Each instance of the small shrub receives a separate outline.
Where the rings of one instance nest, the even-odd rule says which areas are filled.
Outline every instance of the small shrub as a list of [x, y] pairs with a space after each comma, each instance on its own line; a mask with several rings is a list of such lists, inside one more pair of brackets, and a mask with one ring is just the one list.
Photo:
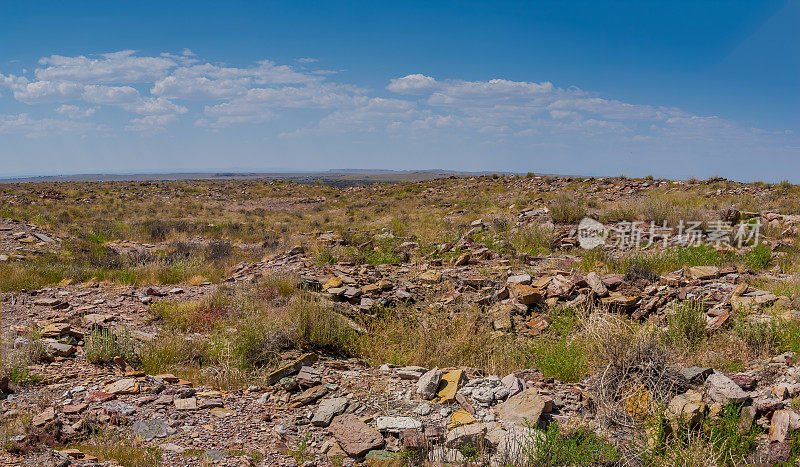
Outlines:
[[127, 362], [131, 363], [138, 360], [135, 350], [135, 342], [126, 328], [121, 331], [114, 332], [110, 329], [106, 328], [95, 327], [89, 331], [86, 337], [85, 346], [85, 355], [88, 361], [95, 363], [110, 363], [115, 356], [120, 356]]
[[586, 216], [586, 212], [583, 203], [579, 200], [573, 198], [566, 195], [558, 195], [550, 205], [550, 209], [553, 221], [554, 223], [569, 224], [573, 224], [579, 222], [582, 218]]
[[668, 341], [673, 345], [690, 350], [697, 349], [702, 342], [706, 339], [706, 333], [705, 329], [706, 323], [700, 304], [696, 303], [685, 302], [674, 310], [674, 312], [667, 317], [668, 325], [666, 334]]

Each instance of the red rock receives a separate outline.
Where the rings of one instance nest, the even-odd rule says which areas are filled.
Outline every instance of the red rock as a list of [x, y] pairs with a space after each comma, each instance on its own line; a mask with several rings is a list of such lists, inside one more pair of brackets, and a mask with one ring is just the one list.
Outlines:
[[342, 414], [335, 417], [329, 427], [330, 431], [337, 440], [345, 452], [352, 457], [360, 457], [372, 450], [381, 448], [385, 445], [385, 441], [381, 434], [376, 430], [368, 426], [354, 415], [350, 414]]
[[94, 402], [104, 402], [115, 399], [116, 395], [112, 394], [102, 391], [89, 391], [85, 398], [85, 402], [89, 403]]
[[74, 414], [78, 414], [84, 411], [89, 405], [85, 403], [80, 403], [78, 404], [72, 404], [64, 406], [60, 409], [63, 413], [69, 415]]

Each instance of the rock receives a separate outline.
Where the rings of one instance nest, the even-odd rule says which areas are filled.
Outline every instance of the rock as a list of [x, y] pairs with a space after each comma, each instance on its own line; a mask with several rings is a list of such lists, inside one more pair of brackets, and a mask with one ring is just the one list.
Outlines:
[[575, 286], [575, 283], [569, 279], [566, 278], [561, 275], [557, 275], [552, 278], [547, 288], [547, 292], [549, 296], [554, 297], [558, 297], [565, 298], [569, 296], [572, 292]]
[[604, 297], [608, 294], [608, 290], [606, 286], [602, 280], [596, 272], [593, 271], [587, 274], [586, 279], [588, 284], [597, 297]]
[[442, 273], [437, 271], [426, 271], [418, 276], [418, 278], [422, 283], [432, 284], [440, 282], [442, 278]]
[[129, 416], [133, 414], [137, 411], [136, 407], [126, 403], [119, 401], [113, 401], [111, 402], [107, 402], [102, 405], [103, 408], [107, 413], [120, 415], [123, 416]]
[[541, 397], [535, 389], [527, 389], [503, 402], [495, 407], [495, 411], [500, 419], [504, 422], [508, 423], [523, 424], [527, 422], [532, 426], [536, 426], [542, 413], [552, 411], [552, 402]]
[[139, 385], [136, 378], [126, 378], [117, 381], [106, 387], [105, 392], [112, 394], [135, 394], [139, 393]]
[[324, 427], [329, 425], [334, 417], [344, 412], [349, 401], [345, 398], [329, 398], [331, 399], [326, 399], [321, 402], [311, 421], [314, 426], [319, 426]]
[[69, 334], [71, 329], [70, 325], [66, 323], [52, 323], [43, 327], [39, 334], [43, 338], [58, 338], [63, 335]]
[[190, 411], [198, 409], [197, 399], [194, 397], [189, 397], [187, 398], [175, 398], [173, 402], [176, 410], [183, 411]]
[[76, 347], [72, 345], [61, 343], [56, 341], [48, 340], [44, 340], [44, 344], [46, 345], [46, 351], [49, 355], [57, 357], [68, 357], [76, 352]]
[[299, 406], [306, 405], [310, 403], [315, 401], [325, 395], [328, 391], [325, 385], [318, 385], [307, 389], [293, 398], [293, 406]]
[[668, 406], [669, 410], [674, 416], [676, 420], [683, 420], [691, 426], [695, 426], [701, 422], [703, 418], [703, 413], [705, 409], [705, 404], [702, 400], [702, 394], [697, 391], [691, 390], [683, 394], [673, 397]]
[[514, 308], [511, 304], [505, 303], [498, 303], [490, 309], [489, 313], [495, 330], [502, 331], [509, 331], [512, 327], [512, 320], [511, 316]]
[[52, 422], [56, 419], [56, 416], [54, 407], [49, 407], [34, 417], [31, 422], [34, 427], [42, 427]]
[[402, 379], [409, 380], [418, 380], [429, 370], [425, 368], [418, 366], [406, 366], [396, 370], [397, 375]]
[[504, 377], [501, 381], [502, 383], [508, 391], [508, 397], [512, 397], [524, 390], [524, 382], [513, 373]]
[[442, 376], [442, 372], [438, 368], [434, 368], [421, 376], [417, 384], [417, 392], [422, 400], [432, 400], [436, 394]]
[[532, 279], [530, 275], [526, 273], [515, 275], [507, 277], [507, 284], [522, 284], [529, 285]]
[[92, 314], [87, 314], [82, 317], [82, 320], [85, 325], [89, 327], [101, 325], [113, 319], [113, 316], [105, 314], [90, 313]]
[[733, 381], [722, 373], [715, 372], [706, 379], [705, 384], [707, 388], [707, 392], [711, 399], [724, 405], [731, 403], [740, 403], [746, 401], [748, 397], [747, 393]]
[[455, 412], [451, 415], [451, 420], [447, 427], [451, 429], [459, 426], [471, 424], [476, 422], [477, 420], [474, 415], [474, 413], [466, 409], [462, 409]]
[[442, 376], [437, 393], [440, 403], [451, 403], [455, 401], [455, 396], [464, 378], [464, 372], [460, 368], [447, 373]]
[[690, 276], [694, 279], [704, 280], [713, 279], [717, 277], [719, 273], [719, 268], [712, 266], [695, 266], [689, 268], [689, 272]]
[[307, 387], [316, 385], [320, 383], [322, 379], [320, 371], [310, 366], [303, 366], [299, 371], [296, 377], [294, 378], [296, 382], [302, 386], [306, 386]]
[[432, 410], [430, 404], [426, 403], [422, 403], [413, 409], [413, 413], [414, 413], [421, 416], [426, 416], [430, 414]]
[[338, 277], [334, 276], [333, 276], [322, 286], [322, 290], [325, 291], [332, 289], [340, 288], [343, 284], [344, 283], [342, 279]]
[[331, 423], [329, 429], [347, 455], [353, 457], [361, 457], [371, 450], [382, 448], [385, 444], [385, 440], [378, 431], [368, 426], [352, 414], [342, 414], [336, 416]]
[[412, 429], [421, 430], [423, 426], [422, 422], [410, 417], [389, 417], [385, 416], [383, 417], [377, 417], [376, 422], [377, 429], [382, 432], [398, 433], [403, 430]]
[[460, 266], [465, 265], [469, 262], [470, 258], [470, 254], [471, 253], [467, 252], [462, 254], [457, 258], [453, 264], [457, 267]]
[[[64, 302], [60, 299], [56, 298], [39, 298], [33, 302], [34, 305], [41, 306], [56, 307], [62, 304]], [[51, 325], [47, 325], [42, 331], [43, 336], [47, 329]], [[62, 322], [58, 324], [63, 324]], [[70, 326], [66, 325], [68, 329], [68, 327]]]
[[769, 432], [769, 438], [770, 442], [782, 442], [787, 440], [790, 427], [790, 410], [779, 410], [774, 413], [772, 417]]
[[318, 357], [316, 353], [308, 353], [270, 373], [266, 378], [266, 385], [273, 385], [283, 378], [298, 372], [303, 366], [309, 366], [316, 362]]
[[735, 383], [744, 390], [747, 391], [751, 390], [755, 388], [757, 383], [757, 379], [752, 375], [744, 373], [738, 373], [734, 374], [727, 374], [728, 377]]
[[717, 330], [723, 327], [730, 319], [730, 313], [727, 311], [722, 311], [721, 313], [708, 322], [705, 328], [707, 332], [712, 332]]
[[713, 369], [709, 367], [696, 367], [682, 368], [680, 371], [683, 377], [690, 383], [696, 384], [704, 382], [709, 375], [713, 373]]
[[481, 451], [486, 450], [481, 448], [485, 448], [494, 449], [505, 438], [506, 432], [498, 422], [492, 422], [488, 423], [475, 423], [468, 425], [459, 426], [448, 432], [444, 445], [449, 448], [458, 448], [465, 445], [469, 445]]
[[85, 398], [85, 402], [89, 403], [94, 402], [104, 402], [115, 399], [116, 395], [103, 391], [89, 391]]
[[537, 303], [543, 299], [545, 293], [541, 290], [532, 286], [519, 283], [512, 283], [507, 285], [510, 296], [523, 305], [529, 305]]
[[89, 405], [85, 403], [80, 403], [76, 404], [71, 404], [60, 407], [62, 412], [67, 415], [75, 415], [79, 414], [85, 410]]

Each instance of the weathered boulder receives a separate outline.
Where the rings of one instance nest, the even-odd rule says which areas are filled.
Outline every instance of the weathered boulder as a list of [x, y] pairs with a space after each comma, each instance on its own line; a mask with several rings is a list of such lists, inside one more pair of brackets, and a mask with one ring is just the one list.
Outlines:
[[533, 427], [537, 424], [542, 413], [552, 411], [552, 401], [541, 397], [535, 389], [527, 389], [495, 407], [495, 410], [499, 418], [506, 423], [512, 423], [521, 424], [530, 423]]
[[377, 430], [371, 428], [352, 414], [342, 414], [335, 417], [330, 425], [329, 430], [337, 440], [343, 450], [351, 457], [361, 457], [371, 450], [382, 448], [385, 444], [385, 440]]
[[436, 394], [443, 373], [438, 368], [434, 368], [421, 376], [417, 384], [417, 392], [422, 399], [427, 400], [433, 399]]
[[734, 403], [740, 403], [746, 401], [749, 397], [747, 393], [733, 381], [722, 373], [716, 372], [707, 377], [705, 384], [707, 388], [708, 395], [716, 402], [723, 404]]

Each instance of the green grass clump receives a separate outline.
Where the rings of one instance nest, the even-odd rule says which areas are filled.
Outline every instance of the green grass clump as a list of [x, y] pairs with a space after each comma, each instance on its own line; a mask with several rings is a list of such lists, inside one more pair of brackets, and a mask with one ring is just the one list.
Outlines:
[[110, 329], [106, 328], [95, 327], [88, 332], [86, 338], [84, 350], [87, 360], [93, 363], [110, 363], [115, 356], [121, 356], [127, 363], [132, 363], [138, 360], [135, 347], [135, 342], [126, 327], [121, 331], [114, 332]]
[[614, 446], [586, 428], [580, 428], [564, 434], [556, 422], [551, 422], [544, 433], [534, 429], [530, 430], [522, 447], [525, 465], [537, 467], [551, 467], [569, 465], [600, 465], [614, 462], [620, 459], [620, 454]]

